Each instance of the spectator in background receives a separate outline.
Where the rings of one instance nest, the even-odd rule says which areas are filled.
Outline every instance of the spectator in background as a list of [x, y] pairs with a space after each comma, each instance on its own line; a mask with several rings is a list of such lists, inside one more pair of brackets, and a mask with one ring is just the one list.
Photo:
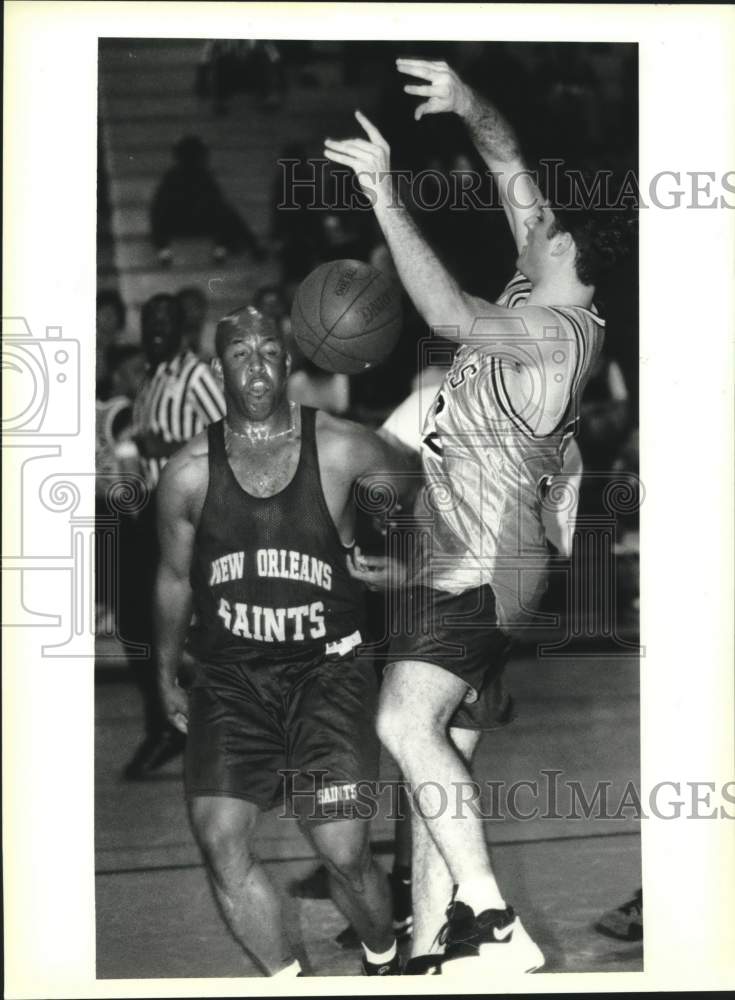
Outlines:
[[[109, 374], [109, 395], [104, 399], [96, 398], [95, 480], [96, 492], [96, 517], [103, 517], [110, 514], [107, 504], [108, 491], [120, 477], [126, 474], [137, 474], [140, 470], [138, 450], [133, 440], [133, 401], [145, 376], [145, 359], [141, 348], [131, 345], [111, 346], [106, 353], [106, 368]], [[110, 568], [104, 564], [105, 552], [101, 543], [95, 547], [96, 567], [95, 583], [96, 591], [96, 634], [115, 635], [115, 588], [110, 589]]]
[[[137, 472], [139, 468], [137, 448], [133, 440], [133, 402], [146, 374], [145, 356], [141, 348], [134, 345], [122, 345], [109, 348], [106, 362], [109, 375], [110, 395], [104, 400], [96, 398], [96, 470], [98, 478], [102, 475], [112, 476], [126, 472]], [[104, 493], [105, 485], [104, 481], [98, 484]]]
[[630, 432], [614, 463], [614, 472], [618, 475], [622, 474], [630, 477], [631, 486], [637, 493], [638, 503], [632, 506], [629, 513], [622, 512], [618, 518], [618, 528], [615, 552], [617, 563], [617, 572], [616, 576], [619, 620], [625, 624], [634, 623], [640, 607], [640, 546], [638, 508], [641, 498], [638, 480], [639, 466], [639, 431], [637, 427]]
[[120, 345], [125, 341], [126, 308], [118, 291], [113, 289], [106, 289], [98, 292], [96, 299], [96, 397], [102, 399], [107, 398], [111, 391], [107, 361], [107, 353], [111, 347]]
[[207, 40], [203, 49], [197, 73], [196, 89], [200, 98], [212, 98], [214, 114], [227, 114], [229, 100], [233, 93], [244, 92], [256, 94], [266, 110], [274, 110], [280, 106], [286, 87], [286, 83], [281, 52], [277, 43], [270, 40], [243, 39]]
[[585, 468], [599, 472], [611, 472], [629, 429], [630, 417], [629, 394], [620, 365], [603, 350], [594, 365], [582, 399], [581, 410], [581, 423], [579, 437], [580, 449], [584, 458]]
[[350, 387], [348, 375], [326, 372], [302, 356], [289, 377], [287, 390], [289, 398], [301, 404], [324, 410], [332, 414], [341, 415], [347, 413], [350, 403]]
[[194, 354], [202, 357], [202, 341], [208, 308], [207, 296], [198, 286], [189, 286], [179, 290], [176, 295], [180, 307], [181, 313], [182, 345]]
[[225, 197], [209, 166], [209, 149], [197, 136], [185, 136], [173, 147], [174, 165], [168, 169], [155, 191], [150, 211], [151, 237], [162, 265], [171, 264], [173, 257], [170, 244], [175, 237], [205, 237], [213, 240], [215, 261], [222, 262], [228, 254], [248, 250], [257, 261], [264, 259], [265, 253], [259, 242], [246, 223]]
[[256, 293], [253, 300], [253, 305], [265, 315], [273, 318], [276, 322], [290, 348], [291, 323], [290, 316], [290, 306], [285, 289], [279, 285], [268, 285], [260, 288]]
[[321, 174], [309, 161], [307, 147], [300, 143], [290, 143], [279, 154], [272, 186], [272, 231], [281, 265], [283, 281], [288, 284], [300, 281], [319, 263], [317, 222], [315, 209], [322, 201]]
[[142, 343], [149, 367], [148, 377], [136, 396], [133, 414], [134, 438], [141, 455], [149, 499], [136, 518], [126, 520], [122, 550], [122, 582], [121, 635], [126, 641], [147, 645], [151, 658], [130, 661], [144, 704], [145, 737], [123, 772], [128, 780], [143, 780], [183, 749], [183, 736], [167, 720], [160, 704], [152, 654], [153, 646], [152, 599], [158, 555], [155, 516], [155, 492], [160, 473], [166, 462], [184, 443], [211, 423], [224, 416], [225, 408], [222, 392], [210, 370], [183, 342], [182, 312], [179, 300], [171, 294], [157, 294], [144, 303], [141, 314]]

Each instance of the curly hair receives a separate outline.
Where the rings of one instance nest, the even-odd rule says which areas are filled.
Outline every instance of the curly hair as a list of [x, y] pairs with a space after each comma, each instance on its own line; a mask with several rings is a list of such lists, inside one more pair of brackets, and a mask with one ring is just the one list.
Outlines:
[[568, 232], [574, 241], [576, 250], [575, 269], [579, 281], [584, 285], [595, 285], [621, 261], [632, 252], [636, 234], [637, 218], [609, 210], [589, 211], [575, 208], [554, 210], [554, 221], [548, 232], [549, 239], [561, 232]]
[[567, 163], [552, 175], [547, 174], [546, 193], [555, 218], [549, 232], [550, 238], [561, 232], [568, 232], [574, 241], [576, 249], [575, 268], [578, 279], [585, 285], [597, 285], [617, 264], [633, 252], [637, 229], [637, 201], [623, 203], [616, 194], [621, 188], [620, 171], [602, 169], [598, 163], [588, 162]]

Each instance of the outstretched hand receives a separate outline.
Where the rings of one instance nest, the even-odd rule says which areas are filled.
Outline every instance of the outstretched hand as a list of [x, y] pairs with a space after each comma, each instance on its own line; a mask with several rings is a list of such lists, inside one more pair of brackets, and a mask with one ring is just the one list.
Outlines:
[[364, 192], [369, 196], [371, 193], [376, 196], [382, 193], [389, 193], [390, 182], [390, 149], [386, 141], [376, 127], [359, 111], [355, 111], [355, 117], [367, 135], [368, 139], [360, 138], [337, 140], [329, 138], [325, 139], [324, 155], [329, 160], [349, 167], [353, 169]]
[[407, 75], [424, 80], [426, 84], [407, 84], [403, 87], [405, 93], [428, 98], [424, 102], [418, 105], [413, 113], [417, 122], [425, 114], [452, 112], [464, 117], [470, 103], [470, 91], [446, 62], [406, 58], [397, 58], [396, 63], [398, 71]]

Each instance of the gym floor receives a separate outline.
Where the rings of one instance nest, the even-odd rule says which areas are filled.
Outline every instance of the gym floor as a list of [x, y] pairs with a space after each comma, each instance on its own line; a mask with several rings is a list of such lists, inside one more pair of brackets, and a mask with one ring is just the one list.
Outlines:
[[[595, 920], [605, 911], [628, 900], [640, 885], [640, 829], [629, 791], [639, 780], [639, 659], [602, 652], [568, 659], [538, 659], [531, 648], [520, 652], [509, 668], [508, 678], [518, 706], [514, 724], [483, 738], [476, 756], [473, 773], [479, 782], [537, 782], [538, 791], [518, 786], [515, 815], [493, 807], [494, 797], [485, 795], [487, 837], [501, 888], [545, 953], [548, 972], [640, 971], [643, 966], [643, 945], [608, 939], [594, 930]], [[182, 791], [180, 759], [167, 764], [153, 780], [126, 784], [119, 774], [141, 738], [139, 695], [120, 664], [99, 669], [96, 690], [96, 883], [97, 975], [100, 979], [257, 976], [257, 969], [231, 938], [218, 913], [187, 820]], [[320, 976], [360, 974], [360, 952], [342, 949], [334, 940], [346, 923], [330, 900], [291, 899], [286, 920], [306, 973]], [[289, 883], [313, 871], [316, 862], [295, 821], [278, 817], [276, 810], [263, 817], [256, 849], [274, 879], [288, 893]], [[388, 871], [392, 864], [392, 826], [384, 811], [373, 823], [372, 842], [379, 861]], [[593, 803], [598, 782], [606, 794], [606, 805], [585, 818], [583, 798]], [[380, 776], [389, 780], [398, 776], [394, 763], [385, 755]], [[557, 790], [555, 805], [544, 792], [554, 780]], [[574, 803], [570, 783], [582, 790]], [[540, 815], [523, 820], [535, 807]], [[555, 779], [542, 772], [561, 771]]]

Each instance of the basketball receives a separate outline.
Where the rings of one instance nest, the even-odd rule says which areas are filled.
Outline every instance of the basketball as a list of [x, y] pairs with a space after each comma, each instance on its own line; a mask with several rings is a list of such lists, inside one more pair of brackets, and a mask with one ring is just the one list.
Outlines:
[[296, 294], [292, 310], [292, 328], [297, 345], [307, 358], [322, 369], [335, 373], [354, 374], [367, 370], [386, 360], [396, 345], [402, 326], [401, 292], [397, 283], [369, 264], [354, 260], [340, 260], [320, 265], [305, 278]]

